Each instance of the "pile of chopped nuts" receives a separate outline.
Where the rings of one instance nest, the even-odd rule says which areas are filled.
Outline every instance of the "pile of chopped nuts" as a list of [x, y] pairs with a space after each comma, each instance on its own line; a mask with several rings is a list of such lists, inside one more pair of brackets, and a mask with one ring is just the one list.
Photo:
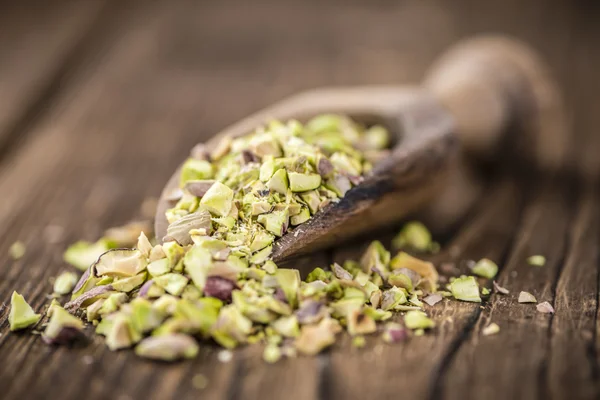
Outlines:
[[[265, 344], [264, 360], [274, 363], [283, 356], [314, 355], [333, 344], [339, 332], [346, 329], [356, 347], [365, 346], [364, 335], [379, 333], [385, 342], [393, 343], [435, 327], [435, 322], [423, 311], [424, 301], [431, 307], [447, 296], [464, 301], [481, 302], [479, 283], [473, 276], [463, 276], [450, 280], [446, 290], [438, 290], [439, 276], [434, 265], [401, 251], [394, 256], [378, 241], [372, 242], [359, 261], [350, 260], [324, 268], [316, 268], [302, 281], [298, 270], [279, 268], [270, 258], [275, 240], [305, 222], [329, 204], [338, 201], [370, 171], [375, 162], [385, 156], [390, 140], [387, 130], [380, 126], [364, 127], [342, 115], [320, 115], [304, 125], [294, 120], [283, 123], [274, 121], [245, 136], [224, 139], [210, 152], [202, 146], [196, 147], [181, 169], [180, 187], [170, 195], [173, 205], [166, 213], [169, 226], [162, 245], [154, 243], [143, 233], [151, 230], [149, 224], [135, 223], [109, 231], [96, 243], [79, 242], [69, 247], [64, 257], [67, 262], [85, 272], [78, 281], [74, 272], [65, 272], [54, 281], [55, 297], [46, 314], [49, 318], [42, 336], [48, 344], [65, 344], [83, 335], [84, 320], [92, 324], [111, 350], [134, 347], [137, 355], [153, 359], [170, 360], [194, 357], [198, 352], [198, 339], [211, 340], [228, 349], [259, 342]], [[406, 225], [393, 241], [395, 247], [423, 252], [435, 252], [439, 248], [424, 225], [414, 222]], [[12, 331], [37, 324], [41, 317], [15, 291], [9, 318]], [[484, 259], [472, 266], [472, 273], [491, 280], [499, 269], [492, 261]], [[71, 292], [71, 300], [62, 307], [56, 298]], [[404, 313], [403, 323], [390, 321], [396, 312]]]

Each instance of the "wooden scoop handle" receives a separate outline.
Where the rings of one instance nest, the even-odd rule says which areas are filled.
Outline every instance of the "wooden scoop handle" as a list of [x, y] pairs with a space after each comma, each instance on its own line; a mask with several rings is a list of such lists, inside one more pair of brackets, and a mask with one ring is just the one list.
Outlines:
[[442, 55], [429, 71], [423, 86], [432, 93], [451, 113], [455, 120], [456, 128], [465, 152], [480, 159], [498, 160], [501, 151], [513, 161], [515, 157], [531, 166], [547, 170], [558, 168], [563, 162], [567, 139], [565, 111], [557, 85], [542, 61], [534, 51], [519, 41], [501, 36], [484, 36], [461, 42]]

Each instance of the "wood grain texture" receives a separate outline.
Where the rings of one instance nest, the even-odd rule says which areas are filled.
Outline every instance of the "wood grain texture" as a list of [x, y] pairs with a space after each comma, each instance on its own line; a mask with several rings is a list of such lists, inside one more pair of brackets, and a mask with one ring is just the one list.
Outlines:
[[[94, 240], [105, 228], [124, 222], [138, 213], [139, 205], [147, 195], [158, 195], [163, 183], [192, 145], [256, 110], [295, 92], [324, 85], [401, 84], [420, 80], [426, 68], [443, 48], [466, 34], [494, 30], [514, 34], [541, 49], [566, 87], [574, 114], [572, 165], [594, 169], [597, 161], [592, 144], [598, 143], [593, 76], [597, 59], [594, 49], [599, 33], [587, 2], [460, 1], [452, 2], [285, 2], [281, 1], [233, 2], [122, 2], [105, 21], [100, 39], [95, 39], [47, 102], [48, 110], [22, 131], [28, 137], [3, 161], [0, 173], [0, 320], [0, 385], [4, 399], [33, 398], [240, 398], [265, 397], [330, 398], [363, 393], [364, 388], [398, 397], [414, 386], [414, 398], [469, 397], [482, 393], [521, 395], [531, 393], [554, 398], [586, 397], [594, 393], [593, 381], [598, 379], [598, 224], [598, 196], [591, 188], [583, 194], [566, 185], [553, 185], [542, 194], [517, 187], [516, 196], [525, 198], [525, 219], [520, 223], [502, 213], [502, 196], [489, 195], [447, 241], [451, 259], [509, 256], [500, 278], [511, 290], [528, 289], [554, 303], [557, 313], [554, 317], [538, 315], [532, 308], [492, 299], [483, 310], [470, 304], [442, 304], [435, 316], [455, 315], [454, 325], [443, 321], [436, 332], [375, 354], [375, 344], [361, 352], [353, 352], [345, 340], [322, 357], [288, 360], [270, 367], [262, 364], [258, 347], [236, 351], [230, 363], [219, 363], [216, 348], [205, 344], [198, 359], [174, 365], [145, 362], [127, 351], [110, 353], [98, 338], [85, 347], [55, 348], [46, 346], [34, 335], [9, 333], [6, 321], [10, 292], [16, 288], [40, 311], [51, 288], [49, 278], [68, 268], [60, 259], [66, 244], [81, 237]], [[500, 323], [502, 330], [497, 336], [480, 338], [480, 328], [490, 317], [515, 315], [517, 319]], [[546, 252], [549, 262], [542, 270], [531, 270], [521, 257], [531, 252]], [[29, 246], [24, 258], [15, 262], [7, 257], [8, 246], [19, 238]], [[43, 231], [49, 225], [61, 226], [65, 233], [60, 244], [50, 243]], [[205, 390], [194, 389], [191, 379], [200, 372], [210, 380]], [[380, 375], [387, 378], [380, 386], [361, 378]], [[375, 236], [367, 236], [354, 247], [367, 244]], [[509, 277], [516, 270], [518, 279]]]

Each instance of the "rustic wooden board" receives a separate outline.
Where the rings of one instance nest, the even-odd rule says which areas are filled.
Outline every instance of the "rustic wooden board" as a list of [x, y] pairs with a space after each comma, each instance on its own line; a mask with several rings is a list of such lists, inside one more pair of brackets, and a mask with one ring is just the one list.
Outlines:
[[22, 139], [36, 119], [52, 102], [52, 97], [60, 88], [85, 51], [85, 46], [93, 39], [99, 26], [105, 24], [103, 10], [107, 4], [103, 0], [84, 2], [63, 0], [52, 2], [8, 2], [2, 6], [0, 17], [0, 105], [0, 149], [6, 151], [5, 147]]
[[[434, 261], [473, 259], [488, 255], [504, 266], [499, 279], [513, 291], [507, 298], [487, 301], [482, 309], [473, 304], [444, 302], [431, 310], [439, 325], [435, 332], [397, 346], [383, 347], [374, 339], [366, 350], [352, 351], [347, 337], [321, 357], [286, 360], [270, 367], [262, 363], [260, 346], [235, 351], [231, 363], [218, 362], [218, 348], [206, 344], [197, 359], [174, 365], [145, 362], [127, 351], [110, 353], [99, 340], [75, 349], [46, 347], [35, 335], [8, 333], [6, 303], [15, 288], [39, 310], [46, 304], [50, 278], [68, 267], [60, 260], [66, 244], [81, 237], [94, 239], [105, 229], [139, 214], [139, 205], [146, 196], [157, 195], [164, 181], [194, 143], [255, 110], [301, 89], [334, 84], [399, 83], [418, 80], [437, 53], [460, 36], [493, 28], [514, 33], [539, 46], [554, 65], [577, 106], [577, 146], [585, 147], [598, 118], [591, 101], [594, 88], [584, 76], [594, 73], [590, 59], [598, 28], [584, 11], [565, 2], [526, 2], [422, 2], [380, 3], [259, 1], [230, 3], [154, 2], [126, 3], [105, 9], [97, 3], [53, 10], [73, 33], [96, 18], [94, 12], [101, 12], [100, 27], [83, 39], [84, 47], [65, 70], [60, 61], [82, 46], [58, 32], [54, 43], [71, 43], [60, 52], [50, 44], [50, 36], [33, 33], [20, 39], [29, 44], [4, 49], [26, 48], [38, 68], [51, 54], [54, 66], [26, 87], [16, 81], [6, 93], [17, 102], [4, 114], [29, 139], [14, 148], [0, 172], [0, 328], [0, 384], [4, 398], [232, 398], [342, 398], [409, 395], [413, 398], [466, 397], [525, 397], [529, 394], [556, 398], [591, 397], [597, 394], [598, 362], [598, 216], [600, 212], [597, 192], [552, 183], [540, 192], [504, 181], [493, 184], [487, 197], [447, 241], [445, 249]], [[553, 303], [558, 313], [553, 317], [538, 315], [531, 306], [513, 305], [516, 290], [528, 290]], [[9, 245], [18, 238], [28, 243], [25, 258], [14, 262], [6, 256]], [[307, 261], [317, 264], [357, 254], [354, 248], [318, 255]], [[539, 271], [522, 262], [531, 251], [546, 253], [548, 265]], [[51, 243], [43, 231], [48, 225], [61, 226], [65, 234], [60, 243]], [[503, 327], [499, 335], [481, 338], [479, 331], [491, 319]], [[11, 82], [15, 64], [0, 64], [0, 82]], [[193, 388], [192, 377], [201, 373], [210, 380], [204, 391]], [[25, 117], [38, 101], [48, 110], [33, 119]], [[30, 32], [16, 23], [6, 23], [12, 32]], [[42, 101], [30, 96], [51, 86]], [[359, 248], [374, 238], [368, 236], [352, 247]], [[548, 37], [548, 24], [555, 28]]]

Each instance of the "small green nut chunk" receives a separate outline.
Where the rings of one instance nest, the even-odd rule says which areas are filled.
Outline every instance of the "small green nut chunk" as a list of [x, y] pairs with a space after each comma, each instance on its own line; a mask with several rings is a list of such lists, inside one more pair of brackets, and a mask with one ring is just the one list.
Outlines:
[[147, 262], [145, 258], [138, 250], [114, 249], [115, 250], [110, 250], [101, 255], [95, 265], [96, 272], [98, 276], [127, 277], [136, 275], [146, 269]]
[[278, 169], [272, 176], [267, 183], [267, 187], [268, 187], [270, 191], [278, 193], [285, 195], [289, 186], [288, 175], [285, 169]]
[[304, 192], [316, 189], [321, 185], [321, 176], [317, 174], [306, 174], [294, 172], [290, 172], [288, 175], [289, 177], [290, 187], [293, 192]]
[[199, 350], [199, 346], [191, 336], [179, 333], [172, 333], [159, 336], [151, 336], [141, 341], [135, 348], [135, 352], [138, 356], [155, 360], [168, 361], [175, 361], [181, 359], [188, 359], [196, 357]]
[[319, 324], [313, 325], [304, 325], [301, 330], [300, 336], [295, 340], [295, 346], [300, 353], [307, 355], [315, 355], [319, 353], [324, 349], [335, 343], [335, 335], [340, 329], [338, 321], [328, 318], [324, 318]]
[[318, 212], [320, 203], [321, 203], [321, 200], [317, 191], [311, 191], [307, 192], [304, 192], [299, 195], [302, 199], [307, 205], [308, 206], [311, 213], [314, 214]]
[[9, 253], [10, 257], [14, 260], [18, 260], [22, 258], [25, 255], [26, 251], [26, 246], [23, 242], [19, 241], [16, 241], [11, 245], [9, 249]]
[[392, 241], [393, 247], [400, 249], [409, 248], [421, 252], [425, 252], [430, 250], [432, 242], [432, 235], [423, 223], [417, 221], [413, 221], [406, 224]]
[[521, 303], [535, 303], [538, 301], [537, 300], [534, 295], [528, 292], [522, 291], [519, 293], [518, 302]]
[[208, 190], [201, 200], [200, 203], [203, 207], [213, 214], [222, 217], [228, 216], [233, 206], [233, 201], [234, 193], [232, 189], [220, 182], [215, 182]]
[[8, 319], [10, 326], [10, 330], [14, 331], [26, 328], [39, 322], [41, 315], [36, 313], [32, 308], [25, 300], [23, 296], [14, 291], [11, 297], [11, 307]]
[[291, 217], [290, 220], [291, 225], [296, 226], [304, 223], [310, 219], [311, 215], [310, 216], [310, 211], [306, 208], [301, 208], [300, 213]]
[[270, 245], [266, 247], [253, 254], [250, 258], [250, 263], [259, 265], [265, 263], [268, 259], [272, 252], [273, 245]]
[[184, 264], [186, 273], [190, 276], [192, 281], [197, 288], [201, 290], [204, 290], [209, 269], [213, 266], [213, 259], [210, 250], [197, 246], [193, 246], [186, 254], [184, 258]]
[[184, 188], [186, 182], [194, 180], [201, 180], [210, 179], [213, 177], [214, 171], [213, 167], [211, 163], [205, 160], [201, 160], [190, 158], [183, 164], [181, 168], [180, 181], [180, 187]]
[[275, 276], [278, 284], [284, 293], [289, 305], [293, 308], [296, 306], [298, 299], [298, 292], [300, 285], [300, 274], [298, 270], [294, 269], [288, 269], [280, 268], [275, 272]]
[[76, 338], [83, 333], [84, 323], [78, 318], [72, 315], [62, 307], [58, 306], [54, 306], [50, 320], [44, 332], [42, 337], [45, 342], [51, 344], [65, 344]]
[[404, 320], [406, 327], [413, 330], [418, 329], [427, 329], [435, 327], [435, 322], [429, 318], [425, 312], [416, 310], [412, 310], [407, 312], [404, 318]]
[[281, 317], [272, 323], [271, 325], [276, 332], [281, 335], [285, 337], [295, 337], [299, 336], [300, 332], [299, 326], [298, 322], [297, 317], [292, 315], [293, 316], [285, 316]]
[[287, 210], [280, 211], [275, 211], [270, 213], [264, 214], [258, 216], [257, 221], [264, 226], [266, 230], [270, 232], [279, 237], [283, 236], [283, 234], [287, 231], [289, 220], [289, 214]]
[[166, 258], [162, 258], [164, 259], [156, 260], [147, 265], [147, 269], [149, 273], [152, 277], [157, 277], [171, 272], [171, 266], [169, 260]]
[[[141, 334], [134, 329], [128, 317], [122, 313], [117, 313], [113, 318], [110, 322], [102, 331], [106, 334], [106, 343], [110, 350], [113, 351], [130, 347], [141, 339]], [[97, 326], [97, 333], [103, 323], [102, 323]], [[105, 322], [104, 318], [101, 322]]]
[[263, 360], [268, 363], [272, 364], [275, 363], [281, 359], [282, 355], [282, 354], [281, 350], [279, 346], [275, 344], [267, 344], [267, 345], [264, 350], [263, 355]]
[[489, 279], [491, 279], [495, 277], [498, 271], [498, 267], [496, 263], [486, 258], [483, 258], [475, 264], [472, 268], [472, 272], [477, 275]]
[[121, 292], [128, 293], [140, 286], [145, 282], [147, 277], [147, 273], [145, 271], [135, 276], [114, 280], [111, 284], [114, 290]]
[[253, 252], [260, 250], [272, 244], [274, 239], [274, 237], [271, 233], [260, 230], [256, 234], [253, 239], [250, 245], [250, 250]]
[[262, 166], [261, 164], [259, 175], [259, 179], [263, 182], [267, 182], [273, 175], [275, 173], [276, 167], [273, 157], [269, 156], [263, 160]]
[[541, 267], [545, 265], [546, 261], [546, 258], [542, 255], [534, 255], [527, 258], [527, 261], [529, 265]]
[[473, 276], [462, 276], [452, 281], [450, 285], [450, 290], [453, 296], [458, 300], [466, 301], [471, 302], [481, 302], [478, 284], [476, 280]]
[[249, 142], [249, 147], [252, 152], [262, 158], [266, 156], [280, 157], [282, 155], [282, 151], [276, 139], [271, 135], [267, 133], [257, 134], [252, 137]]
[[64, 272], [57, 277], [54, 283], [53, 288], [54, 293], [58, 295], [65, 295], [70, 293], [78, 282], [78, 278], [76, 274], [72, 272]]
[[367, 334], [375, 332], [377, 328], [375, 320], [361, 310], [355, 309], [349, 313], [347, 320], [347, 329], [349, 334], [353, 336]]
[[155, 284], [163, 288], [166, 292], [175, 296], [179, 296], [183, 291], [189, 280], [184, 276], [180, 274], [176, 273], [170, 273], [153, 278], [153, 281]]
[[64, 254], [64, 261], [80, 270], [85, 271], [104, 253], [110, 249], [109, 242], [101, 239], [95, 243], [92, 243], [84, 241], [79, 241], [71, 245]]

